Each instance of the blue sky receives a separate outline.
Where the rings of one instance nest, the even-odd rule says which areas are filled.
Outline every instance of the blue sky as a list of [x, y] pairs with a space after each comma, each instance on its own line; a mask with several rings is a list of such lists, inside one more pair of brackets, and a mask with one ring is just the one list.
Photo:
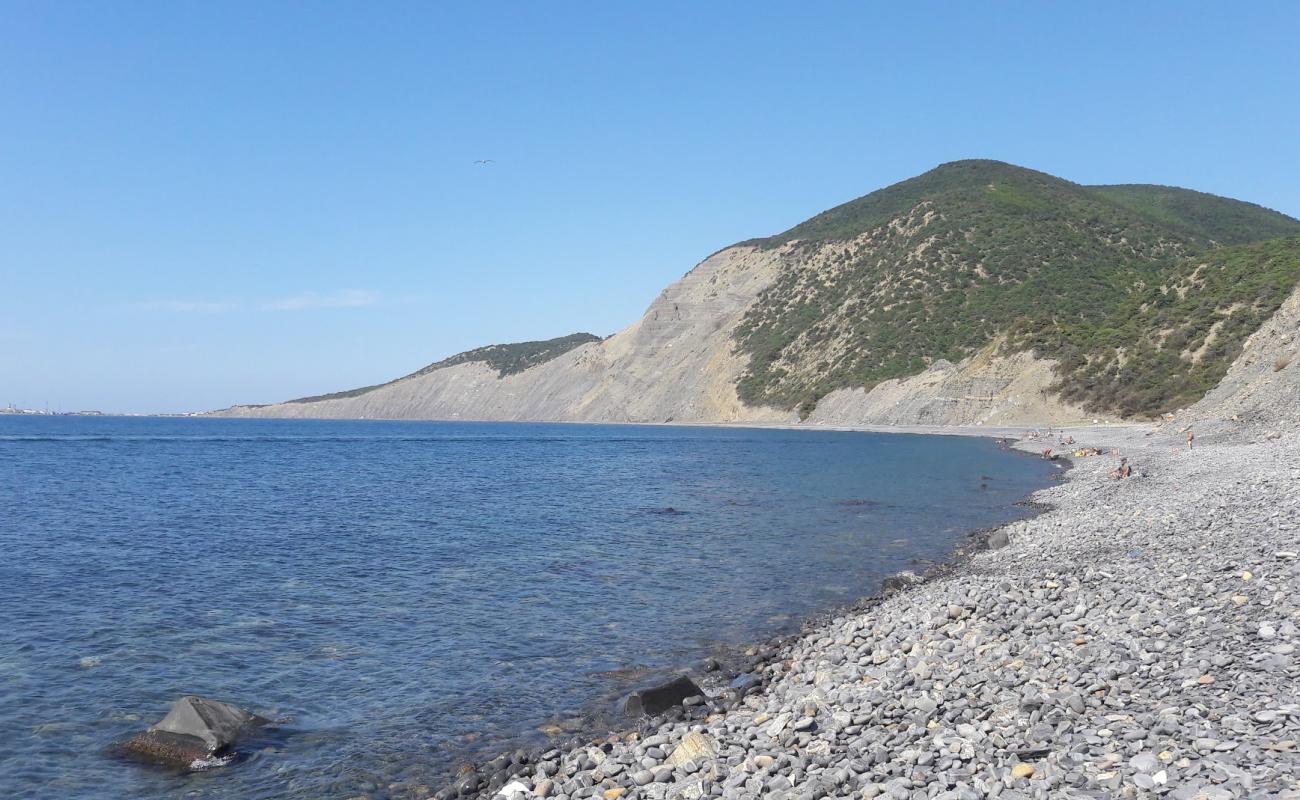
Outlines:
[[285, 3], [5, 2], [0, 7], [0, 404], [131, 411], [191, 410], [281, 399], [383, 381], [472, 346], [589, 331], [606, 335], [633, 321], [662, 287], [729, 242], [782, 230], [830, 206], [949, 161], [973, 156], [1003, 159], [1085, 183], [1143, 182], [1173, 184], [1245, 199], [1300, 217], [1300, 3], [1099, 3]]

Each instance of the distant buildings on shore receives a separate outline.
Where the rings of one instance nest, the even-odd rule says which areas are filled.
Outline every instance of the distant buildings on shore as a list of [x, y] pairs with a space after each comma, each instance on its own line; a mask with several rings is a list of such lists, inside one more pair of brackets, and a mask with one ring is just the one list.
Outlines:
[[11, 404], [9, 406], [0, 408], [0, 414], [15, 415], [61, 416], [103, 416], [102, 412], [98, 411], [53, 412], [48, 410], [18, 408]]

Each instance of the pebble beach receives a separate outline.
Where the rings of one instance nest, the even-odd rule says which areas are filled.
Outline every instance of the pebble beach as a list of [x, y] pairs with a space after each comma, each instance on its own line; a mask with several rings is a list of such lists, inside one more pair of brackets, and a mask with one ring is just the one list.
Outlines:
[[[987, 535], [988, 547], [783, 642], [751, 649], [748, 663], [722, 674], [704, 693], [666, 715], [605, 736], [546, 750], [509, 754], [463, 773], [446, 788], [392, 786], [395, 793], [439, 797], [663, 799], [728, 798], [1173, 798], [1180, 800], [1300, 797], [1300, 449], [1292, 435], [1206, 423], [1190, 451], [1180, 430], [1134, 426], [1070, 429], [1076, 447], [1101, 447], [1106, 455], [1073, 458], [1063, 481], [1029, 498], [1047, 510]], [[1119, 481], [1109, 477], [1123, 454], [1134, 474]], [[1056, 442], [1030, 438], [1015, 445], [1036, 453]]]

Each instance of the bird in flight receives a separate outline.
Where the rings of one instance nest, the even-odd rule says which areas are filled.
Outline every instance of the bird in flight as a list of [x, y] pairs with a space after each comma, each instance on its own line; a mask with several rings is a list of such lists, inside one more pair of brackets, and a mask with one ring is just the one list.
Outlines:
[[495, 163], [493, 159], [480, 159], [473, 162], [474, 165], [480, 165], [484, 166], [489, 165]]

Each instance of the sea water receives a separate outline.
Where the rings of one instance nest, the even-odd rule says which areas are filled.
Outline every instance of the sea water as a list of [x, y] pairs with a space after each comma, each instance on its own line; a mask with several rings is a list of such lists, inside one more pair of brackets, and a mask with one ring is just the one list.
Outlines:
[[[0, 796], [103, 798], [412, 797], [420, 785], [438, 788], [456, 763], [547, 740], [539, 728], [596, 708], [659, 671], [690, 668], [714, 649], [796, 630], [801, 618], [872, 593], [884, 575], [944, 556], [967, 532], [1026, 514], [1015, 502], [1050, 479], [1050, 463], [1005, 452], [988, 439], [821, 431], [590, 425], [0, 416]], [[156, 721], [184, 693], [230, 701], [278, 722], [242, 746], [232, 764], [190, 774], [143, 766], [117, 757], [113, 746]]]

